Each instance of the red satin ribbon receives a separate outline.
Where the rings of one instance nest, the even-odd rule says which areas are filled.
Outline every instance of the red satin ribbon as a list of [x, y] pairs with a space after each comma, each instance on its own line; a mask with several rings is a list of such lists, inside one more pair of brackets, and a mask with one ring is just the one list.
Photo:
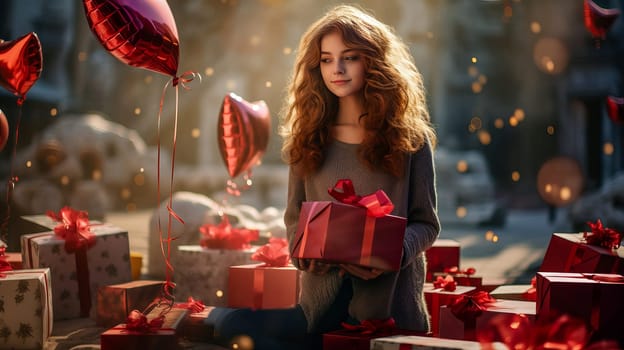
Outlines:
[[260, 247], [252, 254], [251, 259], [257, 261], [264, 262], [265, 266], [276, 267], [283, 267], [289, 264], [290, 256], [288, 246], [288, 242], [286, 239], [273, 237], [268, 241], [270, 242]]
[[583, 237], [586, 243], [591, 245], [598, 246], [608, 249], [615, 249], [619, 248], [622, 237], [622, 234], [615, 230], [610, 228], [604, 227], [600, 219], [598, 219], [595, 223], [587, 222], [587, 223], [591, 229], [591, 232], [584, 232]]
[[523, 291], [522, 297], [527, 300], [530, 301], [536, 301], [537, 299], [536, 279], [535, 275], [531, 280], [531, 287], [524, 292]]
[[447, 275], [446, 277], [438, 276], [437, 277], [435, 281], [433, 281], [433, 285], [435, 289], [441, 288], [446, 291], [455, 291], [457, 286], [457, 283], [451, 275]]
[[148, 322], [147, 318], [144, 314], [137, 310], [133, 310], [127, 317], [125, 329], [142, 333], [154, 333], [161, 329], [162, 325], [164, 324], [165, 316], [161, 315], [153, 319]]
[[200, 227], [200, 231], [204, 237], [199, 241], [202, 247], [214, 249], [227, 249], [236, 250], [245, 249], [250, 247], [250, 242], [257, 240], [259, 236], [259, 231], [257, 230], [241, 228], [233, 228], [230, 224], [227, 215], [223, 215], [222, 221], [218, 225], [206, 224]]
[[450, 275], [456, 276], [463, 275], [468, 277], [475, 274], [476, 273], [476, 269], [472, 267], [470, 267], [464, 270], [460, 270], [458, 266], [451, 266], [453, 267], [446, 268], [445, 267], [444, 272]]
[[364, 320], [360, 322], [360, 324], [355, 325], [343, 322], [341, 325], [345, 330], [349, 331], [358, 332], [359, 334], [366, 335], [392, 331], [396, 326], [395, 319], [391, 318], [385, 319], [374, 319]]
[[328, 193], [334, 198], [342, 203], [355, 205], [366, 208], [368, 216], [377, 217], [381, 217], [391, 213], [395, 206], [383, 190], [377, 190], [375, 193], [364, 196], [356, 195], [352, 181], [349, 179], [342, 179], [337, 181], [336, 185], [332, 188], [328, 189]]
[[7, 275], [1, 272], [12, 271], [13, 269], [11, 265], [7, 260], [7, 256], [5, 255], [6, 247], [0, 247], [0, 278], [4, 278]]
[[206, 308], [202, 301], [196, 300], [192, 297], [188, 297], [187, 302], [185, 303], [178, 303], [173, 307], [187, 309], [192, 313], [197, 313], [202, 311]]
[[490, 294], [484, 291], [479, 291], [473, 294], [466, 294], [452, 301], [450, 305], [452, 313], [459, 319], [465, 321], [470, 319], [474, 319], [480, 316], [482, 312], [488, 308], [492, 303], [496, 302], [496, 299], [490, 296]]

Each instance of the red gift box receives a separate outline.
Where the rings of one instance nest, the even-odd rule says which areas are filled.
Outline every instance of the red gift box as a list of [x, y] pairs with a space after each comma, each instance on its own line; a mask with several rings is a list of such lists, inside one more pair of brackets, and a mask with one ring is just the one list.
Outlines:
[[520, 284], [516, 285], [502, 285], [497, 287], [489, 293], [491, 296], [497, 299], [511, 300], [524, 301], [536, 301], [536, 296], [535, 287], [529, 284]]
[[607, 249], [602, 247], [591, 245], [586, 243], [582, 233], [554, 233], [551, 238], [546, 252], [539, 270], [543, 272], [611, 273], [624, 274], [624, 246], [617, 249]]
[[390, 271], [398, 271], [400, 267], [406, 223], [406, 219], [398, 216], [386, 215], [379, 217], [367, 215], [367, 209], [362, 207], [330, 201], [303, 202], [291, 257], [302, 259], [314, 259], [323, 260], [330, 263], [342, 263], [353, 264]]
[[367, 350], [371, 348], [371, 341], [376, 338], [397, 335], [404, 335], [427, 336], [431, 334], [420, 332], [395, 328], [394, 320], [391, 318], [386, 320], [381, 320], [363, 321], [358, 325], [342, 324], [346, 329], [337, 330], [323, 334], [323, 350]]
[[292, 265], [281, 267], [266, 266], [264, 263], [241, 265], [229, 267], [227, 303], [229, 307], [248, 307], [256, 309], [285, 308], [294, 306], [297, 302], [298, 294], [298, 283], [299, 271]]
[[97, 292], [97, 301], [96, 324], [100, 326], [109, 327], [124, 322], [129, 313], [133, 310], [144, 310], [152, 301], [160, 296], [163, 289], [164, 281], [142, 280], [137, 280], [124, 283], [105, 286], [100, 287]]
[[556, 272], [537, 272], [537, 315], [538, 319], [553, 313], [568, 314], [583, 320], [595, 331], [599, 331], [601, 335], [620, 337], [624, 329], [624, 323], [621, 318], [624, 313], [624, 276], [615, 274], [566, 273]]
[[524, 314], [530, 322], [534, 322], [536, 313], [536, 303], [529, 301], [501, 300], [497, 300], [486, 307], [476, 319], [475, 322], [465, 322], [455, 316], [449, 306], [441, 306], [440, 311], [439, 336], [442, 338], [446, 338], [464, 340], [475, 340], [476, 333], [487, 328], [490, 322], [496, 315], [505, 314]]
[[448, 304], [463, 295], [475, 291], [476, 288], [472, 286], [456, 286], [454, 290], [446, 290], [443, 288], [435, 288], [433, 284], [429, 283], [425, 283], [423, 290], [424, 292], [426, 302], [430, 317], [431, 329], [434, 336], [437, 336], [439, 332], [439, 317], [440, 307]]
[[431, 282], [434, 278], [434, 273], [441, 273], [445, 271], [445, 269], [455, 266], [459, 266], [460, 260], [460, 244], [456, 241], [448, 239], [437, 239], [430, 248], [425, 251], [427, 263], [426, 281]]

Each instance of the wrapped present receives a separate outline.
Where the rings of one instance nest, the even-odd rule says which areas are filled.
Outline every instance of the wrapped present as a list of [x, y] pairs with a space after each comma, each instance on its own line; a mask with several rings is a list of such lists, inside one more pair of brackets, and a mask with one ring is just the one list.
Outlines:
[[98, 224], [90, 225], [88, 219], [76, 213], [85, 213], [70, 210], [62, 211], [67, 221], [73, 221], [73, 223], [62, 223], [58, 225], [54, 232], [47, 232], [22, 235], [22, 255], [24, 268], [38, 268], [49, 267], [51, 271], [53, 294], [55, 310], [54, 316], [55, 320], [83, 317], [91, 317], [95, 319], [97, 290], [101, 286], [127, 282], [131, 280], [128, 231], [109, 224]]
[[343, 323], [344, 329], [334, 331], [323, 334], [323, 350], [366, 350], [371, 349], [371, 340], [381, 337], [385, 337], [399, 334], [408, 335], [429, 336], [424, 332], [419, 332], [407, 330], [402, 330], [395, 327], [394, 320], [392, 318], [385, 320], [366, 320], [357, 325]]
[[[589, 244], [587, 238], [587, 233], [554, 233], [551, 237], [550, 241], [539, 270], [543, 272], [613, 273], [624, 274], [624, 247], [605, 248], [605, 246]], [[595, 242], [591, 238], [589, 242]]]
[[52, 218], [47, 215], [24, 215], [26, 216], [13, 217], [9, 222], [8, 232], [11, 232], [6, 243], [7, 245], [7, 252], [15, 252], [20, 253], [21, 235], [28, 234], [45, 232], [53, 230], [57, 223]]
[[624, 276], [615, 274], [566, 273], [550, 272], [537, 272], [537, 319], [547, 316], [553, 312], [564, 313], [582, 319], [596, 331], [603, 335], [620, 337], [624, 330], [624, 323], [621, 319], [624, 312]]
[[470, 295], [464, 295], [460, 298], [456, 299], [452, 304], [440, 307], [439, 332], [439, 336], [443, 338], [466, 340], [476, 340], [476, 336], [479, 331], [487, 328], [490, 321], [496, 316], [503, 314], [521, 314], [528, 318], [532, 323], [535, 319], [536, 309], [535, 302], [526, 301], [504, 300], [497, 300], [493, 298], [486, 292], [480, 291]]
[[[332, 263], [341, 263], [354, 264], [389, 271], [398, 271], [400, 267], [406, 223], [406, 219], [398, 216], [388, 215], [392, 210], [393, 206], [386, 194], [380, 190], [373, 194], [362, 197], [356, 195], [349, 180], [341, 180], [329, 193], [343, 202], [320, 201], [312, 202], [303, 202], [292, 250], [292, 257], [302, 259], [317, 259]], [[342, 187], [341, 192], [335, 189]]]
[[448, 268], [455, 266], [459, 266], [460, 258], [460, 246], [458, 241], [447, 239], [437, 239], [430, 248], [425, 251], [427, 267], [426, 277], [426, 281], [429, 282], [433, 281], [434, 277], [434, 273], [443, 273]]
[[100, 335], [100, 349], [105, 350], [134, 349], [167, 350], [176, 349], [180, 349], [178, 331], [182, 323], [188, 314], [188, 310], [184, 308], [178, 308], [174, 307], [165, 312], [168, 307], [164, 306], [160, 306], [155, 308], [146, 315], [144, 315], [135, 310], [129, 315], [126, 323], [123, 323], [107, 330]]
[[518, 284], [514, 285], [502, 285], [497, 287], [489, 293], [491, 296], [497, 299], [509, 300], [528, 301], [536, 301], [536, 287], [531, 284]]
[[53, 312], [50, 268], [43, 269], [27, 269], [8, 271], [3, 271], [0, 275], [0, 300], [1, 304], [0, 321], [0, 349], [42, 349], [45, 342], [51, 334], [53, 326]]
[[443, 276], [448, 275], [452, 276], [457, 285], [464, 286], [473, 286], [477, 288], [477, 289], [481, 289], [483, 285], [482, 277], [476, 276], [475, 277], [476, 269], [470, 267], [465, 269], [461, 269], [457, 266], [454, 266], [445, 268], [443, 273], [434, 273], [434, 281], [439, 276]]
[[179, 245], [178, 253], [172, 256], [172, 264], [176, 267], [174, 278], [176, 285], [174, 292], [175, 298], [185, 299], [190, 296], [200, 300], [207, 305], [216, 306], [227, 306], [229, 266], [243, 265], [253, 263], [251, 256], [257, 248], [253, 246], [247, 249], [236, 250], [230, 249], [214, 249], [204, 248], [199, 245]]
[[434, 336], [438, 335], [439, 331], [439, 317], [440, 307], [448, 304], [452, 302], [463, 295], [473, 292], [477, 289], [472, 286], [458, 286], [453, 284], [452, 277], [448, 276], [442, 284], [436, 283], [425, 283], [423, 290], [424, 292], [426, 302], [430, 317], [431, 330]]
[[[372, 340], [370, 350], [439, 350], [443, 349], [456, 350], [480, 350], [483, 348], [479, 342], [472, 341], [445, 339], [419, 336], [407, 335], [398, 335], [394, 336], [377, 338]], [[496, 350], [507, 350], [508, 348], [503, 343], [493, 343], [489, 349]]]
[[97, 303], [96, 324], [100, 326], [109, 327], [124, 322], [128, 315], [133, 310], [143, 310], [162, 294], [164, 281], [144, 280], [136, 280], [129, 282], [105, 286], [100, 287], [97, 292]]

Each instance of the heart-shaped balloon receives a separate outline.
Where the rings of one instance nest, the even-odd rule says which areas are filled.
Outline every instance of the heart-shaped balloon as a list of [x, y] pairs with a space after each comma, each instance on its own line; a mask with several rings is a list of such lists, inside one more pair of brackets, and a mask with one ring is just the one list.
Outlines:
[[607, 33], [620, 15], [620, 10], [616, 8], [605, 8], [601, 7], [591, 0], [584, 0], [584, 24], [593, 37], [597, 39], [605, 39]]
[[234, 178], [258, 163], [265, 152], [268, 144], [270, 129], [270, 114], [265, 101], [248, 102], [234, 93], [229, 93], [224, 98], [219, 117], [218, 126], [218, 139], [220, 151], [230, 177]]
[[9, 134], [9, 127], [7, 119], [5, 115], [1, 109], [0, 112], [0, 151], [3, 150], [7, 142]]
[[32, 32], [12, 41], [4, 41], [0, 40], [0, 84], [10, 92], [19, 97], [18, 104], [22, 104], [26, 94], [40, 76], [42, 68], [42, 52], [40, 42], [36, 33]]
[[178, 69], [179, 47], [178, 33], [175, 21], [166, 0], [82, 0], [89, 27], [106, 50], [119, 60], [129, 65], [150, 70], [175, 77]]
[[607, 99], [607, 108], [608, 114], [611, 120], [616, 123], [624, 123], [624, 97], [620, 97], [608, 96]]

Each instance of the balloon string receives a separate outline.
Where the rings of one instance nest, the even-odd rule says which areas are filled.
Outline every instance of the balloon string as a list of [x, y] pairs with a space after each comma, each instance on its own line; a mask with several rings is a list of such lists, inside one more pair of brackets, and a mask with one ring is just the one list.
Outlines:
[[7, 182], [6, 195], [6, 214], [0, 229], [0, 239], [8, 245], [9, 244], [8, 239], [9, 223], [11, 215], [11, 205], [12, 197], [15, 185], [19, 179], [14, 174], [16, 151], [18, 143], [20, 126], [22, 115], [22, 109], [23, 97], [18, 98], [18, 115], [15, 128], [15, 136], [12, 148], [10, 164], [9, 177]]

